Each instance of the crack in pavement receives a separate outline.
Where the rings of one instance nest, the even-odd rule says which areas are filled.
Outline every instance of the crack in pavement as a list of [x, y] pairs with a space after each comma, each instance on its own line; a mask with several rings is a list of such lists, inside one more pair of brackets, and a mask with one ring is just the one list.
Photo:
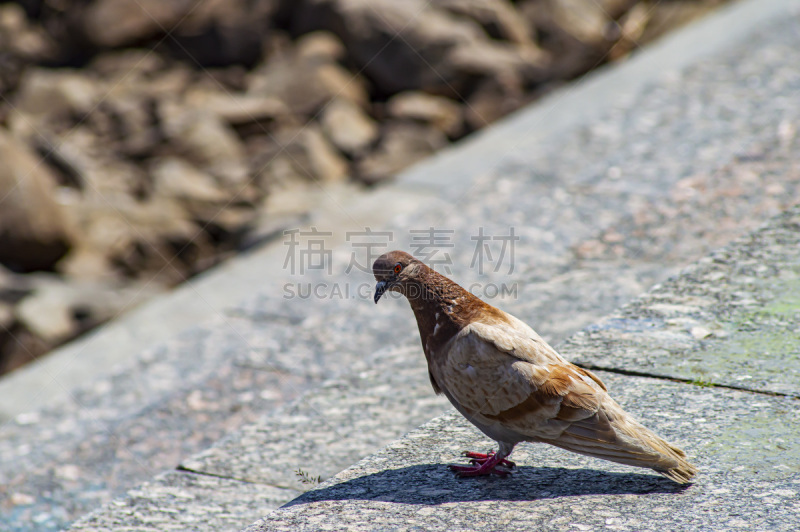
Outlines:
[[274, 484], [262, 482], [256, 482], [240, 478], [196, 470], [188, 468], [182, 465], [178, 465], [175, 470], [182, 472], [211, 477], [240, 482], [248, 484], [269, 486], [294, 492], [302, 491], [295, 488]]
[[755, 389], [742, 386], [702, 381], [674, 376], [662, 375], [640, 371], [586, 364], [576, 364], [574, 365], [592, 371], [603, 371], [628, 376], [633, 376], [666, 380], [679, 383], [683, 383], [701, 387], [718, 388], [749, 392], [755, 394], [779, 397], [786, 397], [800, 400], [800, 394], [787, 393], [765, 390]]

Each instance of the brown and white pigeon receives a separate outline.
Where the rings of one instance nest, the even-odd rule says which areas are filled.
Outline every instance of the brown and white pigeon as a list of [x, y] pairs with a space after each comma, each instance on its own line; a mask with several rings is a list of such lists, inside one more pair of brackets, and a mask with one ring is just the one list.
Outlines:
[[687, 460], [683, 451], [665, 441], [639, 423], [610, 397], [605, 386], [597, 376], [566, 361], [531, 328], [520, 320], [482, 301], [454, 282], [403, 251], [393, 251], [380, 256], [372, 266], [376, 281], [375, 303], [388, 290], [405, 295], [415, 314], [434, 392], [445, 395], [457, 410], [485, 434], [500, 445], [497, 453], [465, 453], [472, 466], [449, 466], [461, 476], [508, 475], [515, 464], [507, 459], [517, 444], [524, 441], [548, 443], [574, 452], [634, 466], [650, 468], [678, 483], [688, 483], [697, 471]]

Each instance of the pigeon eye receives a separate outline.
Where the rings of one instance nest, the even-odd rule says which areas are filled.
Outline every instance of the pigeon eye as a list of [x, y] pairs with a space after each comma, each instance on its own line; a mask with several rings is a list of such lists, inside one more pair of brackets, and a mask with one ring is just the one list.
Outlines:
[[394, 267], [393, 271], [394, 271], [395, 274], [401, 273], [400, 272], [402, 269], [402, 265], [399, 263], [397, 263]]

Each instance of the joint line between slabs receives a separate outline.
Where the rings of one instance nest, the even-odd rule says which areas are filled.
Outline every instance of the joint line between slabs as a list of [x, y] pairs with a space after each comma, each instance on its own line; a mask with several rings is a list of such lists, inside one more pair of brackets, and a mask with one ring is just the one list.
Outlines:
[[778, 397], [785, 397], [800, 400], [800, 394], [788, 393], [766, 390], [755, 389], [741, 386], [710, 382], [703, 382], [693, 379], [662, 375], [647, 372], [611, 367], [600, 366], [589, 364], [575, 363], [576, 366], [592, 371], [603, 371], [620, 375], [641, 377], [672, 381], [678, 383], [689, 384], [701, 387], [726, 389], [747, 392], [760, 395], [764, 395]]
[[239, 482], [246, 484], [268, 486], [296, 492], [300, 490], [286, 486], [271, 483], [257, 482], [226, 475], [200, 471], [188, 468], [182, 465], [178, 465], [174, 470], [181, 472], [200, 476], [204, 476]]

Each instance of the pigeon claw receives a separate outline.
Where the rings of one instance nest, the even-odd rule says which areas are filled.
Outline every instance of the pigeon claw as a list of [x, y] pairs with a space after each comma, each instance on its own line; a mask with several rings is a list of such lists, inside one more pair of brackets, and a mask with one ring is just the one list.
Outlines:
[[[475, 465], [480, 465], [494, 456], [495, 456], [495, 452], [493, 450], [486, 454], [467, 451], [463, 451], [462, 456], [472, 459], [469, 462]], [[509, 469], [512, 469], [516, 467], [515, 462], [505, 459], [503, 459], [498, 462], [498, 464]]]
[[515, 463], [505, 459], [492, 452], [486, 454], [471, 452], [464, 452], [462, 455], [470, 459], [471, 466], [451, 465], [448, 467], [460, 477], [466, 477], [496, 475], [502, 478], [507, 477], [513, 473], [509, 470], [515, 468]]

